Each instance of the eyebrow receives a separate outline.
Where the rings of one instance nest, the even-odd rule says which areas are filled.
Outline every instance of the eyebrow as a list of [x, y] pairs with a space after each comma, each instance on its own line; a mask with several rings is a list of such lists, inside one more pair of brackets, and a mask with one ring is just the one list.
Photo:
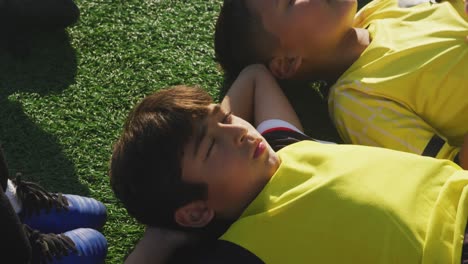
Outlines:
[[[206, 123], [203, 123], [199, 129], [197, 129], [197, 133], [195, 135], [195, 145], [193, 155], [196, 156], [198, 152], [201, 142], [206, 135], [207, 130], [207, 126]], [[217, 103], [214, 107], [213, 111], [207, 115], [207, 117], [210, 115], [215, 115], [219, 112], [221, 111], [221, 106], [218, 104]]]

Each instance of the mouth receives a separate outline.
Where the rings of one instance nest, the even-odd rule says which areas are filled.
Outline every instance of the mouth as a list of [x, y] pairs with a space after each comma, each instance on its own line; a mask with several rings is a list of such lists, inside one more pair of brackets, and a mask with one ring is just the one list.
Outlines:
[[257, 145], [254, 152], [253, 158], [255, 159], [262, 155], [265, 152], [266, 148], [266, 144], [262, 141], [264, 140], [260, 140]]

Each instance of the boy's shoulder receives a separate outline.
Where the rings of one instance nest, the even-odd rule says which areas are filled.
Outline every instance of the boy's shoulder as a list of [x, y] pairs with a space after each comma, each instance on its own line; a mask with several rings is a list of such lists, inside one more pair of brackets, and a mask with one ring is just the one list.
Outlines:
[[324, 141], [315, 139], [305, 134], [300, 130], [291, 124], [283, 120], [277, 119], [271, 119], [263, 122], [258, 125], [257, 129], [262, 135], [268, 143], [273, 149], [273, 150], [278, 151], [289, 145], [300, 142], [306, 140], [318, 142], [322, 143], [335, 144], [334, 142]]
[[[403, 9], [412, 8], [421, 5], [431, 5], [440, 2], [436, 0], [374, 0], [369, 2], [360, 9], [357, 13], [355, 17], [355, 26], [362, 27], [367, 26], [365, 22], [368, 17], [372, 15], [385, 14], [386, 10]], [[381, 18], [378, 15], [377, 18]]]

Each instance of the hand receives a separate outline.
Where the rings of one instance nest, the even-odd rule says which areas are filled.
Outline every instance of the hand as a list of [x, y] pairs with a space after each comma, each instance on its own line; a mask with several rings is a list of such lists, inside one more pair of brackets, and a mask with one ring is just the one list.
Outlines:
[[153, 227], [147, 227], [145, 232], [141, 240], [137, 244], [125, 261], [124, 264], [160, 264], [165, 263], [174, 250], [194, 237], [182, 232]]

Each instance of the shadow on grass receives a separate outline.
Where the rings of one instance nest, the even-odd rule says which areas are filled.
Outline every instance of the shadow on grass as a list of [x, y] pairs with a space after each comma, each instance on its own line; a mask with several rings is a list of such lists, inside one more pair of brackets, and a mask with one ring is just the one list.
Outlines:
[[24, 113], [21, 103], [10, 99], [9, 96], [16, 93], [33, 93], [43, 96], [60, 92], [74, 82], [77, 68], [77, 61], [75, 51], [70, 45], [67, 33], [63, 31], [41, 34], [35, 33], [15, 44], [17, 48], [13, 54], [5, 49], [0, 49], [0, 141], [3, 147], [9, 167], [10, 177], [20, 171], [24, 178], [41, 184], [49, 190], [70, 193], [88, 194], [89, 190], [79, 182], [73, 165], [63, 153], [62, 148], [55, 137], [49, 134], [39, 127]]

